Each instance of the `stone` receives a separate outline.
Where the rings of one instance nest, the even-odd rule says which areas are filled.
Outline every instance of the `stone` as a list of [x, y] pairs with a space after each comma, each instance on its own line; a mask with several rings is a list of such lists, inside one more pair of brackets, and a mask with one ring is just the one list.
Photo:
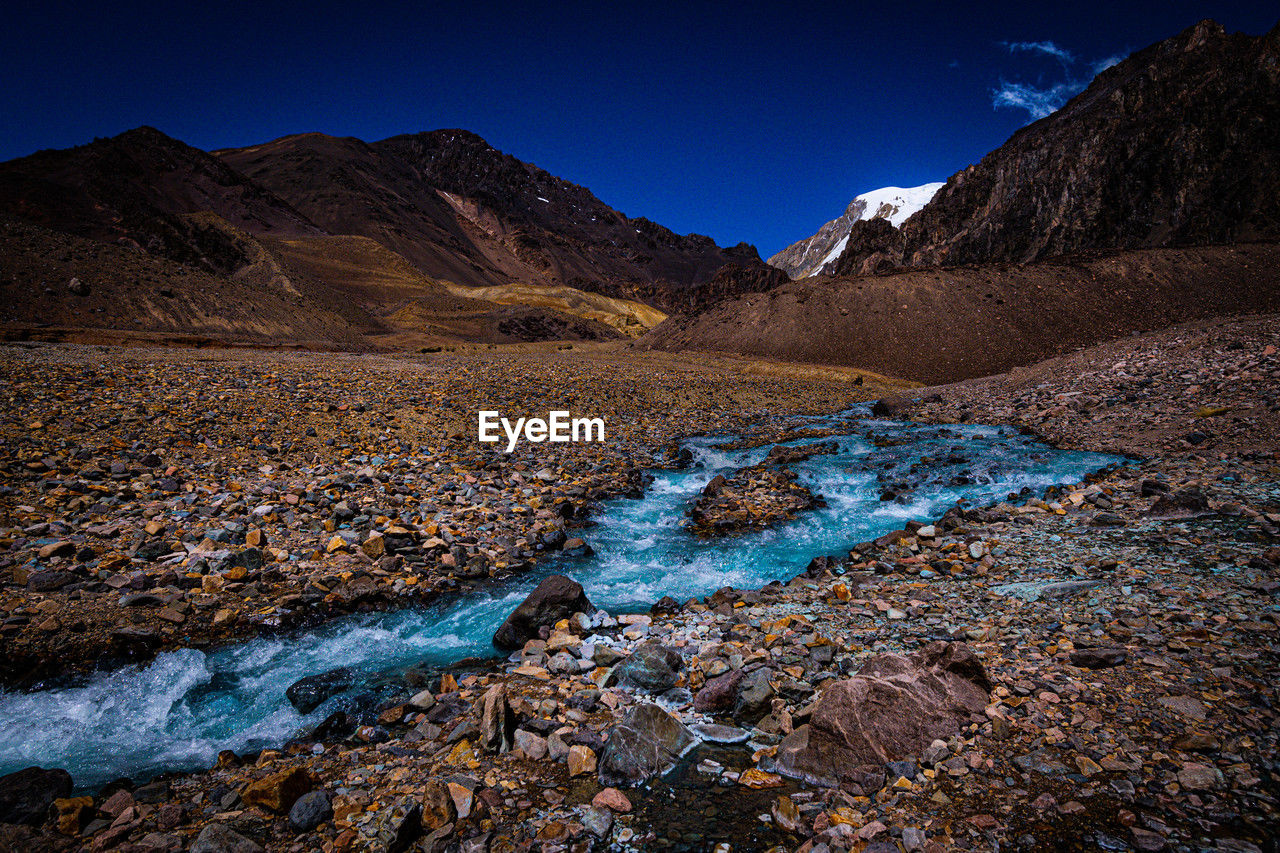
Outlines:
[[1220, 788], [1223, 783], [1222, 775], [1215, 767], [1205, 764], [1189, 762], [1180, 769], [1177, 776], [1180, 785], [1185, 789], [1205, 791]]
[[58, 831], [64, 835], [73, 836], [79, 835], [83, 827], [95, 814], [93, 798], [89, 796], [70, 798], [60, 798], [55, 800], [53, 804]]
[[249, 784], [241, 795], [242, 800], [248, 805], [256, 806], [280, 814], [287, 814], [296, 801], [315, 787], [316, 781], [310, 772], [300, 767], [294, 767], [272, 774]]
[[467, 818], [470, 814], [473, 806], [474, 796], [472, 789], [460, 783], [451, 781], [446, 783], [447, 789], [458, 819], [461, 820]]
[[499, 683], [489, 688], [481, 699], [481, 745], [486, 749], [493, 752], [509, 752], [513, 746], [517, 719], [507, 700], [506, 684]]
[[935, 741], [955, 734], [972, 719], [981, 719], [992, 687], [980, 662], [966, 645], [939, 641], [910, 656], [887, 653], [870, 658], [854, 677], [831, 684], [818, 698], [809, 724], [798, 727], [779, 744], [774, 764], [780, 773], [820, 784], [835, 784], [849, 780], [851, 771], [861, 766], [884, 764], [918, 756]]
[[356, 676], [354, 671], [346, 667], [341, 667], [317, 675], [304, 677], [293, 684], [286, 690], [286, 695], [292, 705], [302, 714], [309, 714], [331, 697], [349, 689], [355, 684]]
[[45, 769], [38, 767], [30, 767], [0, 777], [0, 823], [21, 824], [32, 826], [42, 825], [49, 817], [51, 808], [55, 800], [69, 798], [73, 785], [71, 775], [62, 769]]
[[444, 784], [435, 780], [429, 780], [426, 785], [421, 801], [421, 824], [428, 832], [453, 823], [458, 817], [455, 803], [448, 787]]
[[41, 560], [51, 559], [57, 557], [70, 557], [74, 555], [76, 551], [76, 547], [75, 543], [68, 540], [64, 540], [42, 546], [38, 551], [38, 555]]
[[602, 786], [633, 786], [670, 770], [680, 757], [699, 742], [683, 724], [656, 705], [646, 703], [632, 707], [612, 729], [598, 764], [598, 778]]
[[1162, 851], [1167, 845], [1165, 838], [1157, 833], [1137, 827], [1131, 827], [1130, 831], [1132, 835], [1134, 848], [1141, 851]]
[[783, 830], [789, 832], [795, 832], [800, 828], [802, 819], [798, 808], [791, 798], [785, 795], [779, 797], [772, 806], [771, 813], [774, 824]]
[[223, 824], [211, 823], [204, 827], [190, 848], [188, 853], [263, 853], [264, 848], [260, 845]]
[[732, 714], [736, 721], [747, 724], [755, 724], [771, 711], [772, 701], [776, 694], [769, 681], [768, 670], [760, 669], [751, 673], [740, 682], [735, 697]]
[[753, 766], [742, 772], [738, 780], [739, 784], [752, 789], [760, 789], [780, 787], [784, 784], [783, 778], [778, 774], [765, 771]]
[[726, 711], [732, 707], [736, 698], [739, 686], [744, 676], [742, 670], [731, 670], [715, 677], [708, 679], [694, 697], [694, 709], [701, 713], [710, 713]]
[[99, 806], [99, 810], [114, 818], [118, 817], [129, 808], [135, 805], [135, 799], [130, 791], [121, 789], [117, 791], [113, 794]]
[[597, 765], [597, 757], [595, 751], [584, 745], [577, 744], [570, 746], [567, 758], [568, 767], [570, 776], [590, 775], [596, 771]]
[[537, 637], [540, 629], [551, 626], [577, 612], [592, 613], [595, 609], [588, 600], [581, 585], [562, 575], [551, 575], [544, 579], [507, 618], [494, 634], [493, 642], [498, 648], [508, 651], [519, 650], [529, 640]]
[[591, 802], [592, 807], [608, 809], [613, 812], [623, 814], [630, 813], [633, 805], [623, 792], [614, 787], [606, 787], [594, 796]]
[[689, 726], [690, 730], [704, 742], [725, 744], [740, 743], [747, 741], [750, 737], [750, 733], [744, 729], [711, 723], [696, 723]]
[[640, 688], [654, 694], [659, 694], [675, 686], [678, 678], [678, 673], [683, 667], [683, 660], [678, 653], [655, 640], [650, 640], [640, 644], [629, 657], [617, 665], [613, 670], [612, 681], [619, 686]]
[[525, 757], [536, 760], [546, 757], [548, 750], [548, 745], [546, 739], [532, 732], [522, 729], [517, 729], [514, 734], [514, 748]]
[[598, 838], [605, 838], [610, 834], [614, 821], [613, 814], [607, 809], [590, 807], [582, 811], [581, 818], [584, 827]]
[[323, 822], [332, 818], [333, 814], [332, 802], [328, 792], [321, 790], [315, 790], [302, 795], [293, 804], [289, 811], [288, 820], [291, 827], [297, 832], [308, 832], [313, 830]]
[[428, 711], [436, 704], [436, 700], [432, 690], [423, 690], [416, 694], [409, 700], [408, 705], [412, 708], [418, 711]]
[[[390, 806], [379, 811], [373, 821], [373, 832], [374, 836], [372, 849], [384, 853], [403, 853], [418, 839], [423, 835], [422, 812], [421, 804], [406, 796], [398, 799]], [[435, 831], [446, 835], [453, 830], [452, 824], [446, 824]]]
[[1156, 701], [1161, 705], [1187, 717], [1202, 721], [1206, 719], [1208, 713], [1203, 703], [1191, 696], [1175, 695], [1161, 697]]
[[1072, 664], [1079, 667], [1095, 670], [1118, 666], [1126, 662], [1127, 656], [1126, 650], [1118, 648], [1085, 648], [1073, 650], [1069, 656]]

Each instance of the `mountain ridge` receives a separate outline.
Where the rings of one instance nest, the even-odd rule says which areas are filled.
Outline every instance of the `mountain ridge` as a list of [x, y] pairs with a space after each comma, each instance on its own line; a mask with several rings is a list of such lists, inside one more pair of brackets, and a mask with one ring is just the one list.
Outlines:
[[850, 246], [828, 271], [841, 276], [983, 262], [1027, 262], [1080, 251], [1219, 244], [1280, 237], [1280, 24], [1264, 35], [1231, 34], [1207, 19], [1100, 72], [1087, 88], [1054, 113], [1018, 130], [999, 148], [952, 176], [936, 196], [897, 231], [875, 233], [864, 223], [855, 224]]

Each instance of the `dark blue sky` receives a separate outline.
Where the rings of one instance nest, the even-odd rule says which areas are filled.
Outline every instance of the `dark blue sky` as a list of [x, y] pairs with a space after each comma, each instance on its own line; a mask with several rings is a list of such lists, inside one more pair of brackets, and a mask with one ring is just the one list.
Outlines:
[[[942, 180], [999, 145], [1031, 116], [1085, 82], [1098, 62], [1136, 50], [1210, 16], [1232, 31], [1265, 32], [1278, 22], [1275, 3], [1114, 2], [957, 4], [893, 3], [665, 4], [347, 3], [90, 4], [9, 0], [0, 33], [0, 160], [81, 143], [147, 123], [200, 148], [239, 146], [310, 130], [373, 140], [400, 133], [455, 126], [475, 131], [497, 147], [585, 187], [627, 215], [648, 217], [678, 231], [706, 233], [722, 244], [750, 241], [767, 257], [832, 218], [861, 190]], [[992, 106], [998, 92], [1027, 108]]]

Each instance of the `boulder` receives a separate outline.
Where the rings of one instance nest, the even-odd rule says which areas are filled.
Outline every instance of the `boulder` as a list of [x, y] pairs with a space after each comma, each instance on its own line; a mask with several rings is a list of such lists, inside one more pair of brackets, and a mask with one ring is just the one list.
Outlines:
[[50, 816], [50, 809], [55, 800], [69, 797], [73, 786], [71, 775], [62, 769], [45, 769], [38, 767], [30, 767], [0, 777], [0, 823], [21, 824], [33, 826], [42, 825]]
[[299, 767], [284, 770], [255, 781], [248, 785], [241, 796], [246, 804], [260, 807], [281, 814], [287, 814], [298, 799], [315, 787], [316, 781], [312, 774]]
[[871, 410], [872, 416], [883, 418], [894, 418], [904, 415], [909, 409], [912, 403], [911, 398], [895, 395], [879, 399], [872, 404]]
[[356, 680], [355, 673], [349, 668], [343, 667], [315, 675], [302, 678], [290, 686], [286, 691], [286, 695], [292, 705], [302, 714], [309, 714], [330, 697], [347, 690], [354, 686]]
[[322, 790], [315, 790], [303, 795], [296, 800], [290, 809], [288, 816], [290, 826], [297, 832], [309, 832], [333, 816], [332, 802], [328, 793]]
[[733, 707], [737, 693], [739, 685], [743, 678], [743, 672], [739, 670], [731, 670], [718, 676], [708, 679], [694, 697], [694, 710], [703, 713], [712, 713], [726, 711]]
[[613, 729], [598, 761], [598, 780], [604, 787], [635, 786], [674, 767], [679, 758], [697, 745], [698, 739], [680, 722], [655, 704], [643, 704], [633, 707]]
[[494, 752], [507, 752], [512, 750], [517, 719], [507, 699], [506, 684], [499, 683], [489, 688], [481, 699], [480, 719], [481, 743], [485, 749]]
[[549, 627], [577, 612], [589, 613], [595, 611], [581, 585], [562, 575], [552, 575], [545, 578], [531, 594], [512, 612], [495, 633], [493, 641], [498, 648], [509, 651], [518, 650], [529, 640], [538, 637], [541, 627]]
[[886, 763], [920, 755], [933, 741], [953, 735], [973, 719], [982, 719], [992, 686], [980, 661], [966, 645], [939, 641], [910, 656], [887, 653], [869, 659], [855, 676], [829, 686], [816, 701], [810, 724], [799, 727], [779, 745], [774, 765], [778, 772], [816, 784], [831, 785], [855, 782], [871, 768], [883, 768]]
[[612, 675], [612, 682], [620, 686], [641, 688], [657, 695], [676, 686], [678, 672], [683, 668], [683, 660], [678, 653], [655, 640], [643, 642], [629, 657], [614, 668]]
[[263, 853], [264, 848], [252, 840], [236, 832], [224, 824], [212, 823], [204, 827], [191, 847], [188, 853]]

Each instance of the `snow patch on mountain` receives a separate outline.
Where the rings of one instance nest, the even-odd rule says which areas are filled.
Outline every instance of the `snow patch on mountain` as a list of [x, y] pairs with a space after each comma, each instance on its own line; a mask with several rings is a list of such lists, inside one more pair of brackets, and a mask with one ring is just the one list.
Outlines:
[[792, 245], [768, 260], [769, 264], [784, 270], [794, 279], [815, 275], [837, 259], [847, 246], [849, 234], [854, 222], [878, 218], [885, 219], [896, 228], [901, 226], [910, 216], [925, 206], [945, 183], [937, 182], [909, 188], [887, 187], [863, 193], [854, 198], [842, 216], [825, 224], [815, 235]]

